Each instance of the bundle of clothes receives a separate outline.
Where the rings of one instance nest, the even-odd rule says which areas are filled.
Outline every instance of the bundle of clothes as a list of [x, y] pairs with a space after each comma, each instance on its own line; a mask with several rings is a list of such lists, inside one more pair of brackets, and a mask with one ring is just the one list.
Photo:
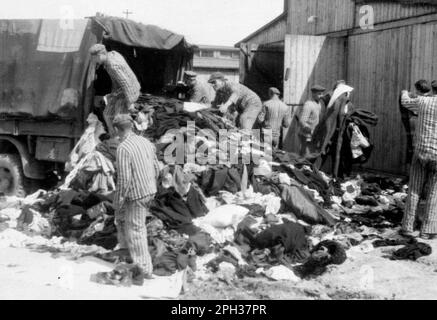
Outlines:
[[114, 167], [118, 143], [116, 139], [111, 139], [106, 132], [102, 123], [98, 120], [97, 116], [91, 113], [88, 118], [88, 127], [70, 154], [70, 160], [66, 165], [65, 169], [69, 173], [60, 187], [62, 189], [72, 188], [105, 194], [115, 191], [115, 167]]

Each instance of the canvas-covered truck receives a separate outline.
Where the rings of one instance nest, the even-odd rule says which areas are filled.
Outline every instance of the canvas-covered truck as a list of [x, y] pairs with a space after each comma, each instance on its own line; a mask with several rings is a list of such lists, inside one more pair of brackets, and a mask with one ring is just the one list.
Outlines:
[[100, 97], [111, 92], [111, 80], [104, 69], [98, 69], [92, 64], [88, 50], [94, 43], [102, 43], [110, 50], [116, 50], [122, 54], [136, 74], [142, 86], [142, 92], [158, 93], [167, 85], [175, 84], [183, 78], [183, 72], [192, 65], [193, 48], [182, 36], [152, 25], [146, 25], [121, 18], [97, 16], [91, 18], [75, 20], [0, 20], [0, 195], [24, 195], [29, 181], [45, 181], [50, 173], [56, 170], [61, 173], [72, 149], [86, 127], [86, 119]]

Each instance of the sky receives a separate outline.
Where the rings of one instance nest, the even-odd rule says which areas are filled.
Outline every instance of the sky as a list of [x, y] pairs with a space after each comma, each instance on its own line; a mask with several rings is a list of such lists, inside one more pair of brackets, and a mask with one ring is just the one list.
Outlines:
[[82, 18], [95, 15], [96, 12], [101, 12], [106, 15], [125, 17], [123, 13], [127, 8], [131, 13], [129, 18], [138, 22], [157, 25], [177, 33], [185, 35], [188, 41], [193, 44], [222, 45], [232, 46], [282, 13], [284, 0], [122, 0], [13, 0], [4, 2], [0, 11], [0, 19], [36, 19], [40, 18], [53, 19], [60, 19], [65, 17]]

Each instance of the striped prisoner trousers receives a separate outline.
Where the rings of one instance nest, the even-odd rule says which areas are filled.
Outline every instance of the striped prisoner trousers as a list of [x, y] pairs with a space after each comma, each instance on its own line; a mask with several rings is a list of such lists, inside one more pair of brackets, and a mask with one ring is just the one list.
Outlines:
[[417, 209], [421, 195], [427, 186], [425, 215], [421, 230], [422, 234], [437, 234], [437, 164], [434, 162], [420, 160], [415, 155], [412, 161], [410, 174], [409, 189], [402, 226], [404, 231], [413, 232]]
[[143, 199], [125, 202], [125, 203], [117, 216], [117, 235], [120, 249], [128, 249], [134, 264], [138, 265], [147, 274], [152, 274], [153, 268], [151, 257], [148, 248], [146, 218], [149, 212], [149, 203], [153, 200], [154, 196], [150, 196]]

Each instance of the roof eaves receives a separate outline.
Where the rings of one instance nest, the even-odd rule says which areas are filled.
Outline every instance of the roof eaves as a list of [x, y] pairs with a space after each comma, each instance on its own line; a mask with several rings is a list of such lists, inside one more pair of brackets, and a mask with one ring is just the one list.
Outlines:
[[287, 17], [287, 12], [285, 11], [273, 20], [268, 23], [251, 34], [242, 40], [235, 44], [235, 48], [239, 48], [240, 44], [246, 42], [250, 39], [257, 35], [263, 31], [267, 29], [271, 26], [275, 24], [283, 19]]

